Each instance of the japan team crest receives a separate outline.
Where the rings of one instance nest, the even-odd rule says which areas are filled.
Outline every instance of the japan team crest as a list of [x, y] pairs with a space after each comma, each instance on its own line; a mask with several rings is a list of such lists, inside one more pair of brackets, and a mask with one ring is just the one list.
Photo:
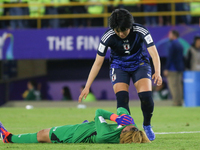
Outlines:
[[129, 50], [130, 48], [130, 44], [123, 44], [124, 50]]

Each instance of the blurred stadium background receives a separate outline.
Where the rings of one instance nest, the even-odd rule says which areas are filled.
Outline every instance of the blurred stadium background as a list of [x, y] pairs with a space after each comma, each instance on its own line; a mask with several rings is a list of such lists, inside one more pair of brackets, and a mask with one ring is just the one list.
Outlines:
[[[0, 105], [2, 105], [24, 101], [22, 95], [27, 88], [27, 82], [34, 79], [39, 84], [42, 97], [42, 101], [61, 101], [62, 97], [61, 91], [64, 86], [68, 86], [71, 92], [72, 100], [76, 101], [80, 93], [80, 87], [85, 83], [91, 67], [95, 58], [97, 49], [101, 36], [108, 26], [108, 18], [111, 12], [116, 8], [125, 8], [130, 10], [136, 22], [145, 25], [150, 31], [156, 45], [161, 58], [162, 68], [165, 64], [168, 41], [168, 32], [172, 29], [177, 29], [180, 33], [180, 41], [184, 48], [184, 54], [186, 54], [188, 49], [193, 41], [193, 37], [200, 32], [199, 24], [200, 8], [200, 2], [196, 0], [185, 0], [183, 1], [177, 0], [99, 0], [17, 0], [2, 0], [0, 3], [0, 24], [1, 28], [0, 33]], [[109, 77], [109, 53], [108, 51], [104, 64], [92, 86], [93, 93], [98, 100], [116, 100]], [[130, 100], [138, 100], [136, 91], [131, 83]]]
[[[97, 102], [89, 102], [79, 106], [86, 109], [77, 109], [77, 100], [80, 93], [81, 86], [85, 84], [88, 75], [96, 55], [96, 52], [101, 36], [108, 26], [108, 18], [111, 12], [116, 8], [127, 8], [132, 14], [136, 22], [145, 25], [150, 31], [158, 50], [160, 57], [163, 71], [166, 59], [168, 42], [168, 34], [171, 29], [175, 29], [180, 32], [180, 36], [179, 40], [184, 48], [184, 55], [186, 55], [189, 48], [193, 41], [195, 35], [200, 34], [200, 22], [199, 18], [200, 14], [200, 0], [0, 0], [0, 109], [0, 119], [7, 129], [14, 134], [22, 133], [35, 132], [45, 128], [61, 125], [81, 123], [84, 119], [93, 120], [96, 108], [102, 108], [116, 113], [116, 104], [115, 97], [109, 77], [109, 50], [107, 53], [106, 58], [98, 76], [92, 85], [92, 90], [97, 99]], [[31, 149], [35, 150], [46, 149], [132, 149], [175, 149], [179, 150], [192, 149], [199, 149], [199, 108], [172, 107], [172, 102], [169, 97], [165, 100], [161, 100], [154, 95], [155, 105], [154, 117], [152, 119], [153, 130], [156, 132], [156, 140], [149, 144], [127, 144], [123, 145], [109, 144], [44, 144], [13, 144], [4, 144], [0, 142], [0, 149]], [[186, 90], [184, 86], [184, 95], [189, 95], [187, 101], [192, 103], [192, 106], [200, 106], [199, 91], [200, 81], [198, 72], [193, 72], [194, 77], [190, 75], [187, 79], [183, 79], [184, 84], [190, 84]], [[132, 115], [138, 126], [141, 130], [143, 120], [140, 102], [135, 89], [131, 83], [130, 90], [130, 107]], [[25, 101], [23, 95], [27, 88], [28, 81], [36, 81], [42, 96], [41, 100]], [[67, 86], [70, 89], [72, 101], [62, 101], [62, 88]], [[27, 110], [25, 108], [31, 108], [35, 108]], [[166, 81], [165, 76], [162, 80]]]

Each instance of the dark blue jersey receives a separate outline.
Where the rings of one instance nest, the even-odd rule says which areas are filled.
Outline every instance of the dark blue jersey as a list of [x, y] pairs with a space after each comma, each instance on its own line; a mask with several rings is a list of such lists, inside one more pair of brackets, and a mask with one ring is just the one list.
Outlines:
[[98, 49], [98, 55], [103, 56], [105, 56], [108, 48], [109, 46], [111, 49], [110, 59], [111, 63], [111, 68], [117, 68], [121, 69], [125, 71], [132, 71], [136, 70], [139, 66], [139, 65], [144, 64], [144, 65], [149, 63], [149, 57], [147, 53], [147, 51], [144, 47], [144, 43], [145, 44], [147, 48], [154, 45], [153, 39], [152, 38], [148, 30], [143, 26], [139, 24], [134, 23], [133, 26], [130, 31], [129, 35], [124, 39], [122, 39], [116, 34], [115, 33], [113, 29], [108, 29], [104, 34], [101, 39]]

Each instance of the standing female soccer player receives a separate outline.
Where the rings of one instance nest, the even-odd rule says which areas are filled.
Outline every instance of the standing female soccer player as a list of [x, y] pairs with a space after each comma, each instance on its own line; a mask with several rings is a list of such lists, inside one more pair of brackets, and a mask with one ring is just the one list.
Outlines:
[[[79, 97], [79, 102], [81, 102], [82, 98], [87, 96], [92, 83], [96, 77], [103, 63], [108, 47], [112, 48], [111, 49], [110, 60], [110, 77], [116, 97], [117, 101], [117, 107], [125, 107], [130, 113], [128, 102], [129, 104], [129, 85], [131, 78], [138, 93], [138, 95], [141, 101], [141, 107], [143, 114], [144, 118], [143, 127], [147, 135], [150, 140], [155, 140], [155, 135], [151, 127], [150, 123], [154, 107], [154, 103], [152, 97], [152, 84], [151, 79], [154, 79], [154, 83], [159, 87], [162, 83], [162, 79], [160, 73], [160, 59], [155, 46], [152, 38], [149, 32], [146, 28], [141, 25], [134, 23], [133, 17], [127, 10], [123, 9], [115, 9], [112, 13], [109, 19], [109, 23], [110, 29], [107, 30], [102, 37], [99, 45], [97, 54], [96, 59], [93, 65], [88, 78], [85, 88]], [[144, 43], [149, 53], [152, 58], [155, 72], [151, 78], [151, 68], [147, 52], [143, 47]]]
[[[121, 107], [122, 108], [118, 108], [117, 112], [120, 116], [117, 115], [105, 110], [99, 109], [96, 110], [95, 121], [80, 124], [72, 125], [59, 126], [47, 129], [42, 130], [36, 133], [32, 133], [15, 135], [12, 134], [5, 129], [0, 121], [0, 132], [2, 139], [4, 143], [61, 143], [146, 143], [150, 142], [146, 135], [143, 131], [139, 131], [134, 122], [133, 118], [124, 114], [129, 114], [127, 110]], [[105, 119], [109, 119], [109, 120], [117, 122], [119, 124], [107, 124]]]

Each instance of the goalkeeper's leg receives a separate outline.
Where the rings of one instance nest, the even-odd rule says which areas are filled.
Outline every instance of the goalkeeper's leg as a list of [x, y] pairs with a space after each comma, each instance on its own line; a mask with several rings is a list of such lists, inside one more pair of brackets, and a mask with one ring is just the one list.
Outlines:
[[44, 129], [36, 133], [32, 133], [22, 134], [14, 135], [6, 130], [0, 122], [0, 131], [1, 135], [3, 138], [3, 142], [6, 143], [51, 143], [51, 141], [49, 137], [49, 134], [50, 128], [48, 129]]

